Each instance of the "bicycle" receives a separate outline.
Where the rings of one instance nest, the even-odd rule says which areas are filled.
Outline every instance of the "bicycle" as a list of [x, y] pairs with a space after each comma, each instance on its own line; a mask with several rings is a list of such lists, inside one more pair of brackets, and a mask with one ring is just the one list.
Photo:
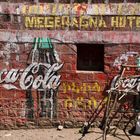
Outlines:
[[[109, 117], [113, 109], [115, 109], [116, 103], [121, 101], [125, 96], [130, 95], [139, 95], [140, 89], [140, 76], [139, 74], [127, 76], [125, 73], [128, 67], [129, 68], [137, 68], [135, 69], [139, 70], [139, 66], [133, 65], [129, 65], [123, 64], [125, 65], [121, 65], [121, 70], [119, 74], [114, 77], [111, 83], [111, 87], [108, 91], [107, 89], [108, 96], [108, 100], [106, 106], [106, 111], [104, 119], [103, 132], [103, 140], [106, 140], [106, 136], [109, 129], [110, 129], [110, 125], [113, 119], [113, 117], [109, 122]], [[115, 96], [114, 101], [112, 106], [111, 103], [111, 102], [113, 95]], [[116, 115], [120, 109], [116, 111], [115, 114]], [[128, 138], [130, 139], [128, 135], [125, 133]], [[126, 128], [128, 126], [125, 126], [125, 130]]]

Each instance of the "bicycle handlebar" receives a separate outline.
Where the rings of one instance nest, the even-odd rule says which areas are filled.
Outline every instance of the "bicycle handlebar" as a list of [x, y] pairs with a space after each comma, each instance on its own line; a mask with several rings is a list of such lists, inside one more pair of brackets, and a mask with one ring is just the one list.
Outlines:
[[140, 66], [135, 65], [131, 65], [123, 64], [120, 66], [125, 67], [136, 68], [140, 68]]

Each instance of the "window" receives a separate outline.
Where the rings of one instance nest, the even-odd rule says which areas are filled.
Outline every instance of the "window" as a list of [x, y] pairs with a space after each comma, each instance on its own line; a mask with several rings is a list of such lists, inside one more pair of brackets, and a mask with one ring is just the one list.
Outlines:
[[104, 45], [100, 44], [77, 44], [77, 70], [92, 71], [104, 71]]

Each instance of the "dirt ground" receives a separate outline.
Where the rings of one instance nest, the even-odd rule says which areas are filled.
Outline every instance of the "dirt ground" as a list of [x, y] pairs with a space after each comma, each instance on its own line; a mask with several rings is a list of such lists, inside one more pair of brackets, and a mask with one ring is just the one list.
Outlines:
[[[81, 138], [82, 135], [79, 133], [79, 129], [63, 129], [60, 131], [56, 130], [58, 129], [52, 128], [54, 129], [39, 129], [17, 130], [0, 130], [0, 140], [99, 140], [97, 139], [102, 140], [102, 132], [101, 130], [96, 128], [92, 128], [89, 133], [84, 136], [86, 137]], [[117, 133], [117, 137], [111, 136], [112, 135], [107, 135], [107, 140], [120, 140], [118, 139], [124, 140], [128, 140], [128, 139], [122, 131], [118, 130]], [[130, 136], [131, 140], [140, 140], [140, 136]]]

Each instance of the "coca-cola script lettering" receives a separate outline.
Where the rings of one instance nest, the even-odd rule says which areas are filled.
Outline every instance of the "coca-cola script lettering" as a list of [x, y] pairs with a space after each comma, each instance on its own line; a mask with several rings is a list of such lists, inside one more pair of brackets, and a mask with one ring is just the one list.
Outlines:
[[133, 91], [131, 90], [138, 92], [140, 92], [140, 77], [133, 77], [127, 78], [129, 77], [125, 78], [120, 78], [120, 76], [116, 75], [118, 76], [115, 76], [112, 82], [112, 88], [120, 89], [126, 91]]
[[[24, 90], [31, 89], [53, 89], [55, 90], [60, 84], [60, 75], [57, 75], [57, 71], [58, 71], [62, 68], [63, 64], [54, 63], [53, 65], [41, 63], [32, 63], [25, 69], [24, 70], [12, 69], [9, 71], [6, 69], [1, 70], [0, 75], [0, 84], [1, 84], [7, 89], [16, 89], [20, 88]], [[16, 82], [18, 82], [19, 80], [19, 85], [18, 87], [13, 84]]]

